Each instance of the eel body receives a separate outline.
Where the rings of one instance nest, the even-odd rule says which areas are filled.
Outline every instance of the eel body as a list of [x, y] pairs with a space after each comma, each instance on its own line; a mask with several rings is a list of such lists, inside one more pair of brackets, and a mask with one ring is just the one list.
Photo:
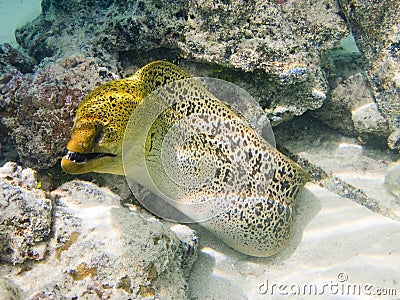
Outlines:
[[[70, 140], [67, 144], [68, 154], [63, 157], [61, 164], [64, 171], [75, 174], [91, 172], [125, 174], [126, 164], [132, 164], [135, 171], [135, 157], [122, 160], [133, 147], [143, 144], [143, 162], [147, 176], [152, 183], [146, 187], [162, 197], [169, 200], [172, 205], [190, 218], [197, 221], [231, 247], [241, 252], [252, 256], [265, 257], [273, 255], [285, 246], [291, 234], [294, 217], [294, 206], [296, 197], [300, 190], [309, 179], [309, 175], [300, 166], [278, 151], [260, 136], [239, 113], [210, 93], [187, 73], [171, 63], [157, 60], [145, 66], [130, 77], [105, 83], [87, 95], [78, 108], [75, 118]], [[171, 98], [167, 106], [154, 116], [148, 115], [152, 120], [147, 127], [135, 118], [135, 113], [141, 110], [146, 117], [147, 108], [141, 104], [156, 90], [161, 90], [157, 97], [162, 101]], [[139, 135], [144, 135], [143, 143], [137, 140]], [[139, 170], [133, 177], [142, 178]]]

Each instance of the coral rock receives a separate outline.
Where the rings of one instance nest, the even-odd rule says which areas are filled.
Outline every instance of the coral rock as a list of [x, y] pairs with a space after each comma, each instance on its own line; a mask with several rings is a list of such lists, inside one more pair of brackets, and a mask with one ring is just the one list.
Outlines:
[[81, 54], [74, 54], [55, 61], [49, 61], [41, 64], [33, 74], [22, 74], [18, 72], [11, 74], [5, 79], [0, 82], [0, 90], [3, 97], [0, 102], [0, 112], [3, 105], [3, 117], [2, 122], [6, 126], [18, 152], [20, 163], [38, 170], [53, 166], [64, 153], [65, 146], [73, 123], [73, 117], [76, 109], [81, 100], [86, 93], [105, 81], [116, 78], [115, 74], [100, 64], [97, 59], [85, 57]]
[[56, 299], [72, 298], [131, 299], [145, 298], [168, 299], [187, 299], [187, 278], [197, 252], [197, 237], [191, 232], [181, 229], [177, 235], [150, 214], [135, 207], [121, 207], [121, 198], [105, 188], [101, 188], [89, 182], [73, 181], [61, 186], [51, 194], [55, 201], [53, 225], [53, 235], [48, 241], [48, 256], [46, 260], [38, 262], [17, 276], [14, 269], [1, 270], [5, 274], [31, 299], [41, 298]]
[[51, 201], [43, 191], [34, 188], [37, 184], [34, 173], [31, 169], [23, 169], [14, 163], [6, 163], [0, 170], [0, 207], [1, 211], [0, 218], [0, 257], [1, 261], [13, 264], [19, 264], [28, 259], [39, 260], [43, 258], [46, 250], [46, 246], [44, 242], [50, 232], [51, 222], [52, 205]]
[[400, 74], [400, 26], [399, 22], [400, 8], [400, 2], [397, 0], [390, 0], [386, 1], [372, 0], [363, 1], [357, 0], [340, 0], [342, 10], [346, 17], [350, 26], [358, 47], [367, 63], [367, 71], [368, 79], [371, 85], [375, 99], [379, 109], [389, 124], [389, 128], [391, 133], [388, 138], [388, 147], [400, 150], [400, 86], [399, 82]]
[[281, 2], [256, 0], [251, 2], [212, 0], [192, 1], [104, 1], [92, 2], [47, 0], [43, 6], [43, 12], [40, 17], [16, 32], [17, 42], [38, 60], [48, 56], [59, 57], [69, 52], [84, 51], [87, 55], [100, 57], [106, 60], [112, 57], [117, 58], [122, 62], [137, 61], [137, 57], [148, 59], [154, 51], [159, 51], [159, 58], [165, 58], [168, 54], [167, 49], [175, 50], [182, 57], [199, 62], [217, 64], [230, 70], [234, 69], [240, 72], [239, 79], [247, 72], [257, 71], [256, 77], [261, 77], [249, 83], [250, 90], [255, 90], [254, 95], [267, 110], [273, 124], [287, 120], [308, 110], [320, 107], [325, 99], [327, 91], [327, 84], [319, 65], [322, 52], [331, 49], [348, 31], [339, 14], [339, 6], [335, 0], [319, 1], [293, 1]]
[[349, 77], [334, 87], [321, 109], [315, 111], [313, 115], [317, 116], [325, 125], [338, 130], [347, 135], [354, 135], [363, 138], [367, 138], [375, 136], [387, 137], [390, 131], [386, 120], [380, 112], [368, 87], [365, 79], [361, 73], [358, 73]]

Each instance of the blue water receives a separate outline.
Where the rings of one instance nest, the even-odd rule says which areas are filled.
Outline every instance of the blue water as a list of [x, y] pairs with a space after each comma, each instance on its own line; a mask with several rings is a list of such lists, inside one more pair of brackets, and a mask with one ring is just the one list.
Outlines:
[[17, 43], [15, 39], [14, 32], [16, 28], [21, 26], [33, 19], [37, 17], [41, 13], [41, 9], [40, 0], [0, 0], [0, 43], [9, 43], [15, 47], [17, 47]]

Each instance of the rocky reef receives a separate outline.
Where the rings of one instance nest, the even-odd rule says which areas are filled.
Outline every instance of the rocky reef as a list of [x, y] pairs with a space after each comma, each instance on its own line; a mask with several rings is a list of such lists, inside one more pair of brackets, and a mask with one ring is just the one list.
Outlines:
[[249, 2], [237, 1], [199, 1], [190, 3], [188, 23], [184, 35], [184, 40], [178, 42], [178, 46], [187, 58], [214, 64], [241, 71], [236, 77], [243, 77], [243, 72], [252, 72], [252, 78], [242, 83], [234, 78], [230, 78], [236, 83], [243, 86], [261, 103], [272, 123], [276, 125], [297, 115], [303, 114], [306, 110], [319, 108], [325, 99], [327, 91], [327, 84], [319, 64], [323, 52], [332, 48], [346, 34], [346, 28], [342, 19], [338, 16], [339, 8], [336, 1], [289, 1], [285, 3], [273, 1], [253, 1]]
[[[369, 87], [368, 81], [364, 72], [360, 66], [355, 64], [354, 61], [360, 62], [360, 53], [340, 51], [343, 53], [336, 57], [337, 53], [333, 51], [331, 58], [331, 65], [327, 72], [335, 70], [335, 75], [328, 79], [330, 90], [322, 107], [312, 112], [312, 116], [317, 118], [325, 125], [335, 129], [348, 136], [355, 136], [359, 138], [362, 143], [381, 143], [389, 136], [390, 132], [388, 121], [382, 114]], [[347, 62], [346, 66], [342, 65]]]
[[52, 202], [46, 193], [39, 189], [35, 189], [37, 184], [34, 171], [31, 169], [23, 169], [14, 163], [6, 163], [0, 170], [0, 181], [1, 189], [0, 206], [1, 210], [0, 221], [0, 235], [1, 239], [0, 250], [0, 260], [12, 264], [19, 264], [24, 262], [28, 259], [38, 260], [43, 259], [46, 249], [46, 245], [44, 241], [49, 235], [51, 228]]
[[30, 24], [16, 31], [17, 40], [37, 61], [49, 56], [56, 57], [63, 56], [67, 52], [84, 52], [91, 56], [107, 59], [115, 58], [123, 63], [137, 62], [137, 56], [148, 59], [152, 51], [158, 52], [158, 57], [165, 58], [168, 52], [175, 52], [175, 56], [204, 63], [213, 64], [208, 70], [215, 76], [220, 75], [224, 77], [223, 67], [240, 71], [236, 76], [227, 76], [235, 82], [247, 72], [258, 72], [256, 78], [247, 75], [248, 81], [241, 84], [254, 91], [254, 95], [265, 108], [272, 122], [277, 124], [309, 109], [315, 109], [321, 106], [327, 94], [327, 83], [319, 66], [319, 61], [323, 51], [331, 49], [346, 33], [344, 21], [338, 16], [339, 8], [336, 1], [290, 1], [286, 3], [278, 4], [274, 1], [253, 1], [249, 3], [241, 1], [174, 1], [173, 5], [168, 1], [102, 1], [96, 4], [79, 1], [69, 9], [66, 17], [63, 2], [43, 1], [43, 14]]
[[3, 56], [3, 63], [6, 68], [0, 76], [0, 114], [2, 118], [2, 125], [6, 127], [18, 153], [19, 161], [26, 166], [34, 167], [36, 169], [44, 169], [53, 166], [62, 154], [73, 123], [73, 118], [75, 110], [85, 94], [103, 82], [117, 78], [116, 71], [97, 60], [91, 57], [86, 57], [81, 54], [74, 54], [55, 60], [46, 59], [31, 72], [26, 73], [30, 66], [25, 63], [18, 64], [14, 62], [15, 55]]
[[390, 132], [388, 139], [388, 146], [392, 149], [400, 149], [400, 50], [400, 26], [399, 22], [400, 8], [400, 2], [395, 0], [390, 0], [385, 2], [374, 0], [361, 1], [357, 0], [339, 0], [342, 10], [355, 38], [358, 47], [364, 59], [367, 78], [374, 96], [375, 102], [383, 116], [387, 120]]
[[[80, 298], [88, 299], [90, 295], [103, 299], [154, 298], [163, 299], [186, 299], [187, 285], [186, 280], [197, 253], [197, 237], [193, 231], [182, 225], [174, 225], [170, 228], [139, 207], [131, 206], [121, 206], [121, 198], [109, 190], [84, 181], [74, 181], [67, 183], [50, 193], [46, 193], [36, 188], [37, 183], [32, 169], [23, 169], [13, 163], [9, 163], [0, 169], [0, 206], [2, 210], [0, 225], [1, 240], [0, 251], [1, 264], [0, 269], [0, 295], [4, 300], [9, 290], [23, 299], [51, 299]], [[8, 266], [5, 262], [16, 266]], [[40, 281], [35, 280], [40, 275]]]

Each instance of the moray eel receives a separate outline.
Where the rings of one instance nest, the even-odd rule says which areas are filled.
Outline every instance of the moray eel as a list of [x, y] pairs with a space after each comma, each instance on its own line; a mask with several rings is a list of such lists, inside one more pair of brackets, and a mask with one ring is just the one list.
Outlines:
[[[212, 218], [199, 223], [227, 244], [236, 250], [251, 256], [266, 257], [276, 254], [286, 245], [291, 234], [294, 217], [294, 205], [297, 194], [309, 179], [308, 173], [265, 141], [228, 106], [214, 98], [208, 93], [195, 85], [188, 90], [201, 96], [198, 100], [188, 102], [183, 105], [174, 105], [165, 110], [155, 121], [147, 134], [145, 154], [150, 175], [161, 183], [162, 187], [170, 192], [176, 188], [174, 181], [169, 178], [176, 168], [177, 176], [184, 174], [187, 181], [198, 174], [185, 164], [180, 170], [182, 160], [170, 163], [171, 173], [160, 169], [162, 147], [168, 147], [164, 141], [169, 130], [181, 119], [199, 112], [210, 116], [205, 123], [211, 124], [221, 124], [221, 116], [228, 121], [223, 127], [221, 136], [230, 138], [219, 142], [212, 134], [197, 135], [186, 141], [183, 150], [192, 154], [191, 159], [200, 160], [205, 157], [216, 159], [213, 177], [209, 182], [207, 187], [201, 185], [195, 189], [189, 189], [189, 202], [205, 198], [210, 200], [211, 206], [206, 209], [220, 209], [218, 214]], [[67, 144], [68, 154], [62, 158], [61, 165], [64, 171], [74, 174], [93, 172], [118, 174], [123, 175], [122, 150], [125, 130], [132, 114], [144, 98], [159, 88], [192, 77], [173, 64], [163, 61], [155, 61], [143, 67], [130, 77], [105, 83], [87, 95], [78, 107], [70, 139]], [[182, 210], [190, 217], [200, 212]], [[229, 151], [232, 143], [239, 145], [233, 153]], [[187, 85], [184, 90], [175, 89], [176, 93], [188, 93]], [[236, 171], [241, 161], [246, 162]], [[206, 128], [207, 124], [197, 124]]]

